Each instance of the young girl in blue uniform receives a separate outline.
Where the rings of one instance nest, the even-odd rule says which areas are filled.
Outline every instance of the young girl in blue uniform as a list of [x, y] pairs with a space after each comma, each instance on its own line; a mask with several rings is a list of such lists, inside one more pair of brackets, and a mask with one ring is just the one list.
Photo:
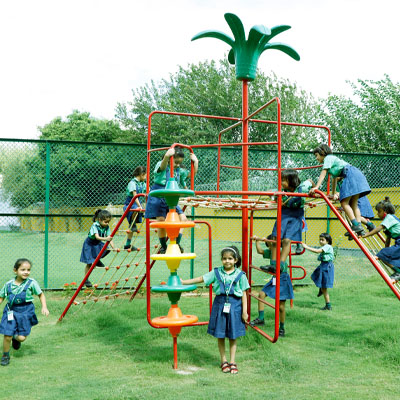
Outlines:
[[[138, 194], [146, 193], [146, 185], [145, 181], [146, 177], [146, 168], [142, 166], [138, 166], [133, 173], [133, 179], [129, 183], [126, 190], [126, 197], [123, 209], [125, 211], [132, 199], [134, 197]], [[127, 234], [127, 240], [124, 249], [131, 249], [136, 250], [136, 246], [131, 246], [132, 237], [134, 232], [138, 232], [137, 226], [136, 224], [142, 222], [143, 213], [130, 211], [126, 217], [129, 224], [129, 231]], [[131, 208], [132, 209], [141, 209], [144, 202], [144, 197], [138, 197], [135, 201]]]
[[[95, 260], [103, 247], [105, 242], [110, 242], [110, 246], [114, 249], [114, 244], [112, 240], [109, 224], [111, 220], [111, 213], [107, 210], [98, 209], [95, 213], [93, 217], [94, 222], [83, 244], [80, 261], [86, 264], [85, 269], [85, 276], [92, 264]], [[85, 285], [87, 287], [92, 287], [91, 281], [86, 280]], [[99, 260], [96, 266], [99, 267], [104, 267], [104, 264]], [[108, 250], [103, 253], [102, 258], [111, 252]]]
[[[309, 191], [310, 195], [314, 194], [316, 190], [320, 188], [327, 174], [329, 174], [333, 177], [332, 188], [332, 195], [334, 200], [339, 199], [342, 207], [352, 224], [351, 229], [360, 236], [364, 233], [361, 223], [361, 216], [358, 204], [359, 198], [368, 195], [371, 191], [370, 187], [364, 175], [360, 170], [337, 157], [333, 155], [330, 147], [325, 144], [321, 144], [313, 150], [314, 155], [319, 163], [323, 163], [323, 169], [320, 175], [316, 186]], [[339, 178], [341, 177], [340, 192], [336, 194], [336, 187]]]
[[303, 244], [304, 248], [312, 252], [319, 254], [318, 259], [321, 263], [314, 271], [311, 276], [311, 278], [314, 282], [317, 287], [320, 288], [318, 295], [318, 297], [323, 295], [326, 303], [325, 307], [321, 308], [321, 310], [332, 310], [328, 289], [333, 287], [334, 279], [334, 266], [333, 262], [334, 258], [334, 251], [332, 245], [332, 240], [331, 236], [327, 233], [321, 233], [319, 237], [319, 240], [321, 248], [317, 249], [313, 248], [304, 243]]
[[[184, 159], [184, 151], [178, 146], [168, 149], [162, 160], [157, 163], [154, 170], [154, 182], [150, 190], [164, 189], [170, 177], [170, 158], [173, 157], [174, 163], [174, 176], [180, 188], [186, 189], [186, 179], [188, 176], [188, 171], [181, 167]], [[169, 210], [168, 206], [164, 198], [161, 198], [149, 196], [146, 205], [145, 218], [155, 218], [159, 221], [164, 221]], [[160, 253], [165, 253], [167, 246], [167, 239], [165, 229], [158, 229], [157, 232], [161, 246]], [[194, 174], [196, 174], [198, 169], [198, 159], [192, 152], [189, 157], [193, 162]], [[181, 221], [186, 221], [187, 219], [181, 208], [177, 205], [176, 210]], [[182, 236], [180, 232], [176, 240], [183, 253], [180, 243]]]
[[31, 327], [38, 323], [33, 302], [33, 296], [38, 295], [42, 306], [41, 311], [43, 315], [48, 316], [49, 312], [47, 308], [45, 296], [36, 280], [29, 278], [32, 264], [28, 259], [22, 258], [17, 260], [14, 266], [15, 279], [8, 281], [3, 287], [0, 292], [0, 304], [6, 299], [7, 303], [4, 308], [0, 326], [0, 333], [4, 335], [3, 344], [3, 354], [1, 360], [1, 365], [4, 366], [8, 365], [10, 361], [10, 349], [11, 345], [16, 350], [20, 349], [21, 344], [31, 332]]
[[[384, 229], [388, 230], [389, 238], [386, 243], [386, 247], [382, 249], [377, 253], [376, 258], [382, 261], [395, 272], [390, 276], [394, 281], [400, 281], [400, 219], [395, 216], [395, 210], [390, 201], [381, 201], [375, 206], [378, 216], [383, 221], [377, 227], [367, 234], [363, 235], [363, 238], [374, 235]], [[394, 246], [390, 246], [390, 238], [394, 238], [395, 242]]]
[[[284, 266], [287, 258], [291, 249], [291, 242], [294, 241], [302, 242], [302, 237], [305, 197], [297, 197], [283, 196], [282, 199], [281, 222], [281, 247], [280, 260], [281, 270]], [[307, 180], [301, 183], [296, 170], [290, 169], [286, 170], [282, 171], [281, 178], [283, 191], [301, 193], [307, 193], [312, 186], [312, 180]], [[263, 268], [265, 271], [274, 273], [276, 271], [276, 267], [275, 263], [276, 257], [274, 257], [269, 267]], [[276, 240], [277, 232], [277, 224], [275, 221], [272, 234], [274, 240]], [[276, 246], [272, 242], [271, 246], [276, 250]]]
[[[211, 314], [207, 332], [218, 339], [218, 347], [220, 355], [222, 372], [226, 373], [237, 374], [238, 370], [235, 360], [237, 345], [237, 338], [245, 335], [245, 322], [248, 318], [247, 311], [247, 296], [246, 292], [250, 287], [246, 275], [239, 268], [241, 265], [241, 257], [236, 246], [230, 246], [222, 249], [221, 254], [222, 266], [211, 271], [200, 277], [187, 280], [182, 280], [182, 284], [205, 283], [207, 286], [213, 283], [213, 289], [216, 295], [213, 302]], [[229, 338], [230, 354], [230, 362], [227, 361], [225, 350], [225, 339]]]
[[[286, 261], [281, 267], [280, 280], [280, 287], [279, 318], [280, 322], [279, 331], [279, 337], [285, 337], [285, 323], [286, 315], [285, 308], [286, 300], [294, 298], [293, 288], [289, 274], [287, 273], [288, 265]], [[257, 253], [263, 256], [263, 258], [270, 259], [271, 264], [275, 264], [275, 249], [274, 242], [270, 241], [275, 239], [270, 235], [266, 238], [261, 238], [257, 236], [253, 236], [252, 239], [255, 240], [256, 244]], [[258, 298], [264, 300], [266, 296], [275, 299], [276, 285], [276, 278], [272, 277], [270, 281], [266, 284], [258, 294]], [[264, 325], [264, 309], [265, 307], [263, 302], [259, 301], [258, 304], [258, 317], [250, 322], [251, 326]], [[265, 242], [267, 247], [266, 249], [262, 249], [260, 242]], [[259, 268], [265, 270], [264, 266]]]

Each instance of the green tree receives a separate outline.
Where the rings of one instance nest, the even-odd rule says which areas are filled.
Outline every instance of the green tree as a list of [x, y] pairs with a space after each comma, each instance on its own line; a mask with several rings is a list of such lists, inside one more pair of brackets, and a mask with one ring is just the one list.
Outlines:
[[[116, 110], [116, 116], [122, 126], [132, 132], [131, 136], [140, 137], [141, 144], [147, 139], [148, 115], [155, 110], [183, 112], [195, 114], [215, 115], [239, 118], [241, 114], [241, 82], [235, 79], [235, 67], [230, 65], [225, 59], [218, 62], [208, 61], [190, 65], [186, 68], [180, 67], [176, 73], [158, 83], [152, 82], [133, 91], [133, 100], [127, 103], [119, 103]], [[295, 83], [272, 74], [268, 76], [260, 72], [249, 86], [249, 108], [251, 113], [274, 97], [279, 97], [282, 105], [282, 121], [306, 123], [315, 123], [318, 113], [318, 104], [310, 94], [299, 88]], [[221, 130], [231, 125], [232, 121], [215, 120], [161, 115], [155, 115], [152, 120], [152, 143], [170, 143], [174, 141], [190, 144], [215, 143]], [[317, 132], [302, 128], [284, 127], [282, 133], [284, 147], [292, 149], [308, 149], [316, 140]], [[276, 126], [251, 122], [249, 132], [251, 141], [268, 141], [276, 139]], [[257, 115], [256, 119], [276, 120], [276, 106], [272, 105]], [[239, 127], [224, 135], [224, 141], [239, 141], [242, 134]]]
[[330, 96], [324, 101], [321, 116], [321, 123], [328, 125], [331, 129], [333, 145], [337, 151], [385, 153], [400, 153], [400, 84], [392, 82], [389, 76], [385, 75], [383, 79], [377, 81], [360, 79], [355, 83], [350, 83], [353, 90], [353, 97], [335, 96]]
[[124, 132], [116, 121], [95, 118], [91, 116], [89, 112], [79, 112], [78, 110], [74, 110], [71, 114], [67, 116], [65, 120], [60, 117], [56, 117], [49, 123], [39, 128], [41, 134], [40, 139], [65, 140], [100, 142], [124, 141], [125, 137]]

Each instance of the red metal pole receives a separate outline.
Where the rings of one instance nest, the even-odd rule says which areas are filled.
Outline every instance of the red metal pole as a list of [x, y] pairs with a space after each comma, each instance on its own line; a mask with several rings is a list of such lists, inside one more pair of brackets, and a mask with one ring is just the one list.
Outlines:
[[173, 336], [173, 350], [174, 364], [173, 368], [176, 369], [178, 368], [177, 351], [177, 337], [175, 336]]
[[[248, 274], [248, 209], [243, 207], [242, 212], [242, 259], [243, 263], [242, 265], [242, 269], [247, 276]], [[248, 141], [248, 81], [243, 80], [242, 85], [242, 142], [247, 143]], [[246, 143], [242, 148], [242, 191], [247, 192], [248, 190], [248, 146]], [[248, 198], [248, 196], [244, 194], [243, 198]]]

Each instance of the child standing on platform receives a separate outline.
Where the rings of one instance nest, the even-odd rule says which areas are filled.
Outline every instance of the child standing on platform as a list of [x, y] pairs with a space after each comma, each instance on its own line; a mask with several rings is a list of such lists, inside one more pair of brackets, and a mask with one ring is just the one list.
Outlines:
[[[288, 265], [286, 261], [281, 267], [280, 280], [280, 286], [279, 319], [280, 319], [279, 334], [280, 338], [285, 336], [285, 321], [286, 317], [285, 308], [286, 300], [294, 298], [293, 288], [289, 274], [287, 273]], [[274, 239], [270, 234], [267, 239], [254, 236], [251, 238], [256, 241], [256, 245], [257, 253], [262, 255], [265, 259], [270, 259], [272, 265], [275, 260], [274, 242], [269, 241]], [[267, 295], [275, 300], [276, 284], [276, 278], [274, 276], [261, 290], [258, 295], [259, 299], [264, 300]], [[251, 326], [264, 325], [264, 303], [260, 301], [258, 303], [258, 317], [250, 322]], [[260, 244], [263, 240], [266, 244], [267, 248], [263, 249]], [[265, 270], [264, 266], [259, 268]]]
[[[162, 160], [157, 163], [154, 170], [154, 182], [150, 190], [164, 189], [170, 177], [170, 167], [169, 169], [170, 158], [173, 157], [174, 163], [174, 176], [180, 188], [185, 189], [187, 185], [185, 181], [188, 175], [188, 171], [181, 167], [184, 159], [184, 151], [178, 146], [169, 149], [165, 154]], [[164, 221], [169, 210], [168, 206], [164, 198], [161, 198], [149, 196], [147, 202], [145, 214], [145, 218], [155, 218], [159, 221]], [[160, 253], [164, 254], [167, 248], [167, 238], [165, 229], [158, 229], [157, 232], [161, 246]], [[198, 159], [192, 152], [189, 157], [193, 163], [194, 174], [196, 174], [198, 169]], [[177, 205], [176, 210], [181, 221], [186, 221], [187, 219], [181, 208]], [[182, 252], [184, 252], [180, 245], [182, 234], [180, 232], [175, 242], [179, 245]]]
[[20, 349], [21, 344], [31, 332], [31, 327], [38, 323], [33, 302], [33, 296], [38, 294], [42, 307], [41, 311], [43, 315], [48, 316], [49, 312], [47, 308], [45, 296], [36, 280], [29, 278], [32, 264], [28, 259], [22, 258], [17, 260], [14, 266], [15, 279], [8, 281], [3, 287], [0, 292], [0, 304], [6, 299], [7, 303], [4, 308], [0, 326], [0, 333], [4, 335], [3, 344], [3, 354], [1, 360], [1, 366], [7, 366], [10, 361], [10, 349], [11, 345], [16, 350]]
[[311, 278], [319, 289], [318, 297], [323, 295], [326, 303], [325, 307], [321, 308], [321, 310], [332, 310], [328, 289], [333, 287], [334, 279], [334, 266], [333, 262], [334, 258], [334, 251], [332, 245], [332, 240], [331, 236], [327, 233], [321, 233], [319, 237], [321, 248], [317, 249], [311, 247], [304, 243], [303, 244], [304, 248], [312, 252], [319, 254], [318, 259], [321, 263], [314, 271], [311, 276]]
[[[107, 210], [98, 209], [95, 213], [93, 217], [94, 222], [83, 245], [80, 260], [81, 262], [86, 263], [85, 270], [85, 276], [90, 268], [104, 246], [104, 242], [110, 242], [110, 246], [114, 249], [114, 244], [112, 240], [109, 224], [111, 220], [111, 213]], [[87, 288], [92, 287], [91, 281], [86, 280], [85, 285]], [[98, 267], [104, 267], [104, 264], [99, 260], [96, 265]], [[106, 249], [101, 258], [105, 257], [110, 251]]]
[[[207, 286], [213, 283], [213, 289], [216, 295], [213, 302], [211, 314], [207, 332], [218, 339], [218, 345], [221, 361], [221, 370], [225, 373], [238, 374], [238, 369], [235, 361], [235, 357], [237, 346], [237, 337], [245, 336], [245, 322], [248, 318], [247, 309], [247, 296], [246, 292], [250, 287], [246, 276], [243, 271], [238, 270], [241, 264], [241, 257], [236, 246], [230, 246], [224, 248], [221, 253], [222, 266], [211, 271], [200, 277], [187, 280], [182, 280], [182, 284], [191, 284], [204, 282]], [[230, 354], [230, 362], [227, 361], [225, 350], [225, 338], [229, 338]]]
[[[372, 231], [362, 236], [365, 238], [376, 234], [385, 228], [390, 233], [389, 239], [386, 243], [386, 247], [382, 249], [377, 253], [376, 258], [380, 260], [395, 271], [390, 277], [395, 281], [400, 281], [400, 219], [395, 216], [395, 207], [388, 201], [381, 201], [376, 206], [378, 217], [383, 221]], [[395, 240], [395, 246], [390, 246], [390, 237]]]
[[[325, 144], [321, 144], [312, 151], [319, 163], [323, 163], [323, 169], [320, 175], [316, 186], [310, 190], [309, 194], [313, 195], [317, 189], [321, 186], [327, 174], [329, 174], [333, 177], [332, 190], [332, 195], [334, 200], [339, 199], [342, 207], [352, 224], [351, 229], [360, 236], [364, 233], [361, 223], [361, 216], [358, 204], [359, 198], [368, 195], [371, 191], [370, 187], [363, 173], [357, 168], [353, 166], [333, 155], [330, 147]], [[340, 192], [336, 194], [336, 187], [339, 178], [341, 177]]]
[[[134, 197], [138, 194], [146, 193], [146, 185], [145, 181], [146, 177], [146, 168], [142, 166], [138, 166], [133, 173], [133, 179], [129, 183], [127, 187], [126, 194], [126, 198], [123, 209], [125, 211], [132, 199]], [[130, 211], [126, 217], [129, 224], [129, 230], [127, 234], [127, 240], [124, 249], [128, 249], [137, 250], [136, 246], [131, 246], [132, 236], [133, 238], [133, 233], [138, 232], [137, 223], [142, 223], [143, 213]], [[131, 208], [132, 209], [141, 209], [144, 202], [144, 198], [139, 196], [135, 201]]]

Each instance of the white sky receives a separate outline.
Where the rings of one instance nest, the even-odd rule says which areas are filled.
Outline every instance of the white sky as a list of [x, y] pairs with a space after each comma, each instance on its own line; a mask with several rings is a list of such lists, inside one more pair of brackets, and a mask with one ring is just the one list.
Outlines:
[[210, 59], [219, 59], [228, 53], [228, 45], [215, 39], [190, 40], [193, 35], [206, 29], [219, 30], [232, 35], [224, 17], [224, 12], [232, 12], [242, 20], [247, 35], [253, 25], [263, 24], [269, 27], [284, 24], [293, 27], [272, 40], [286, 43], [296, 49], [302, 58], [298, 63], [279, 51], [267, 51], [261, 55], [258, 66], [265, 73], [272, 71], [297, 83], [317, 97], [325, 97], [330, 93], [350, 95], [351, 91], [345, 80], [356, 81], [357, 78], [379, 80], [387, 73], [395, 83], [400, 81], [399, 21], [400, 1], [394, 0], [117, 0], [0, 0], [0, 138], [39, 138], [38, 126], [43, 126], [57, 116], [65, 117], [75, 109], [90, 112], [93, 117], [113, 119], [117, 102], [126, 102], [132, 98], [131, 89], [139, 87], [153, 79], [157, 81], [176, 71], [178, 66]]

